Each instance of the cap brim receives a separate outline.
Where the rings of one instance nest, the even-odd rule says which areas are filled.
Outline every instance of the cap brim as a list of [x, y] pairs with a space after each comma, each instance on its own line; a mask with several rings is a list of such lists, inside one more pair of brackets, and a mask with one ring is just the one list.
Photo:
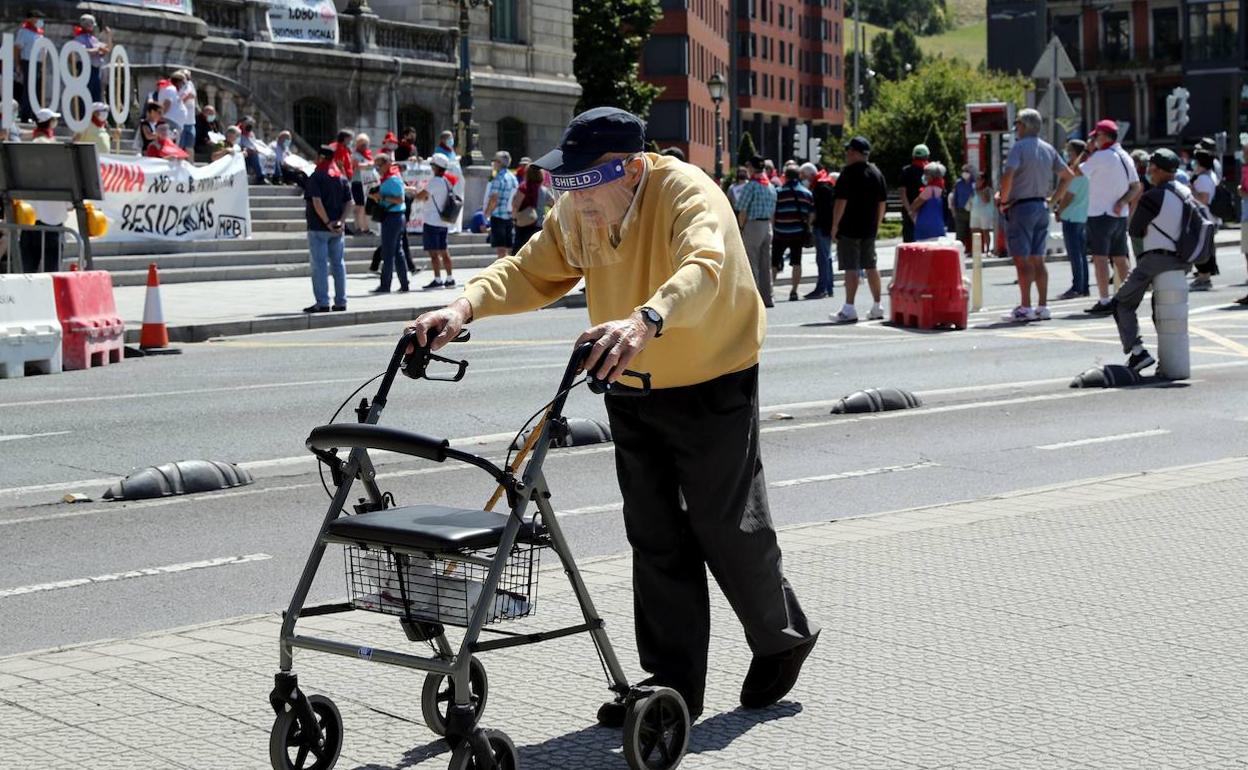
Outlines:
[[580, 172], [592, 167], [601, 154], [566, 153], [559, 148], [555, 148], [530, 164], [556, 175]]

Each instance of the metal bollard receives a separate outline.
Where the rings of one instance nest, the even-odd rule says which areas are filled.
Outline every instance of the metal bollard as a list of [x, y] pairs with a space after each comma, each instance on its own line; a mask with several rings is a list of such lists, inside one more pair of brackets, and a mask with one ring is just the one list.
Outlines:
[[1185, 271], [1172, 269], [1153, 278], [1152, 287], [1153, 319], [1157, 335], [1158, 365], [1158, 374], [1170, 380], [1182, 380], [1190, 377], [1190, 350], [1188, 328], [1188, 288]]

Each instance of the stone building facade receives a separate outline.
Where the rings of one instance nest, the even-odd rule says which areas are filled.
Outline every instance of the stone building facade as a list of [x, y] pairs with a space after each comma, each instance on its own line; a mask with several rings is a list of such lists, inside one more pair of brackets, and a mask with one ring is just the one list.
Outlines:
[[[135, 79], [132, 102], [135, 106], [153, 90], [156, 79], [179, 67], [191, 67], [203, 103], [215, 103], [226, 122], [248, 113], [256, 117], [263, 137], [287, 127], [308, 147], [329, 140], [340, 127], [371, 134], [376, 145], [384, 133], [409, 124], [418, 127], [419, 152], [428, 155], [438, 132], [456, 126], [459, 0], [338, 0], [339, 45], [274, 43], [268, 32], [266, 0], [193, 0], [191, 15], [104, 2], [38, 0], [33, 4], [46, 14], [46, 34], [58, 45], [69, 39], [79, 14], [92, 13], [128, 51]], [[581, 92], [573, 74], [571, 0], [495, 0], [494, 7], [472, 9], [470, 41], [476, 121], [480, 129], [480, 147], [487, 156], [497, 149], [508, 149], [514, 156], [535, 155], [556, 144]], [[0, 30], [16, 30], [32, 0], [0, 0]]]

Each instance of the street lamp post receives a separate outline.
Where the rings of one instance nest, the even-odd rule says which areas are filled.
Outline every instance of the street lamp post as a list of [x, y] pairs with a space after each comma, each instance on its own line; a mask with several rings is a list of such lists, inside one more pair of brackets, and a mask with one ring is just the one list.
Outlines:
[[715, 178], [718, 183], [722, 183], [723, 173], [723, 145], [721, 113], [721, 104], [724, 98], [727, 82], [723, 75], [717, 71], [710, 78], [707, 83], [708, 90], [714, 103], [715, 111], [715, 129], [714, 133], [715, 149]]
[[457, 129], [459, 141], [469, 165], [482, 165], [485, 161], [478, 147], [479, 129], [473, 118], [474, 103], [470, 54], [470, 10], [479, 6], [492, 7], [492, 0], [454, 0], [459, 6], [458, 30], [460, 39], [458, 108], [459, 118]]

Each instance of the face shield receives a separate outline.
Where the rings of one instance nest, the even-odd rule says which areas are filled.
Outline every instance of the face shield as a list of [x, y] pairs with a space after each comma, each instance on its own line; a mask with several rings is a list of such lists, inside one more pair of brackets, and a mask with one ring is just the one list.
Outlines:
[[626, 178], [627, 160], [616, 159], [575, 174], [552, 175], [553, 187], [563, 193], [556, 204], [557, 218], [569, 264], [581, 270], [615, 264], [621, 260], [613, 233], [617, 236], [636, 192]]

